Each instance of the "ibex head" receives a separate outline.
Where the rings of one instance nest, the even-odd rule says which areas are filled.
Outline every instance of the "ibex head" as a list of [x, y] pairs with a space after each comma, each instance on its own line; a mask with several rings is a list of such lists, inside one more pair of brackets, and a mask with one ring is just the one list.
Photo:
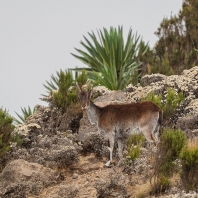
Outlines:
[[77, 88], [78, 90], [77, 95], [81, 105], [82, 110], [87, 110], [89, 107], [91, 95], [91, 91], [89, 91], [89, 86], [91, 82], [90, 80], [86, 85], [82, 86], [85, 88], [83, 89], [79, 86], [77, 82], [76, 83]]

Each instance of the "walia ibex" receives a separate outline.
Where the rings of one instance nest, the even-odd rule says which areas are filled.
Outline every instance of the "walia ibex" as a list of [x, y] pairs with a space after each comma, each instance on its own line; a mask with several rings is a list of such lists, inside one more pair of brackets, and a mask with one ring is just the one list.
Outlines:
[[78, 90], [78, 96], [82, 109], [87, 111], [88, 117], [91, 124], [96, 124], [100, 133], [104, 134], [104, 136], [108, 139], [110, 147], [109, 146], [110, 156], [110, 160], [104, 165], [109, 166], [112, 162], [112, 155], [115, 141], [117, 140], [119, 157], [122, 158], [123, 140], [126, 139], [131, 134], [138, 132], [142, 132], [144, 135], [147, 141], [152, 142], [158, 142], [159, 131], [162, 121], [162, 111], [157, 105], [152, 102], [148, 101], [126, 104], [111, 104], [104, 107], [100, 107], [94, 104], [91, 100], [91, 95], [92, 91], [89, 91], [90, 80], [86, 86], [85, 91], [76, 83]]

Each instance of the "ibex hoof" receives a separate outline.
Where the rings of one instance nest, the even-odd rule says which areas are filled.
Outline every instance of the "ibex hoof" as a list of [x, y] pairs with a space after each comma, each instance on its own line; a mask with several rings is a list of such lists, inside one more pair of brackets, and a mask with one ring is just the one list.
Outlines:
[[110, 168], [111, 166], [112, 168], [112, 164], [109, 160], [105, 165], [104, 167]]

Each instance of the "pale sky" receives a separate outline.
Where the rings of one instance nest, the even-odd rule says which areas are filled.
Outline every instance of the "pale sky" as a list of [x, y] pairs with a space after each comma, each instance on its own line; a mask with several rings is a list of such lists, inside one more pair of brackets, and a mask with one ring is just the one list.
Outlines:
[[41, 94], [46, 94], [46, 90], [43, 85], [47, 79], [49, 82], [51, 74], [55, 75], [57, 71], [75, 67], [80, 67], [84, 66], [81, 62], [73, 57], [70, 53], [77, 53], [73, 48], [79, 48], [84, 50], [79, 43], [83, 39], [83, 35], [88, 36], [87, 32], [96, 31], [104, 27], [108, 29], [110, 26], [117, 27], [119, 25], [123, 26], [124, 32], [126, 36], [131, 27], [134, 33], [137, 33], [142, 36], [144, 41], [149, 43], [152, 48], [157, 40], [157, 38], [154, 34], [164, 17], [177, 14], [182, 7], [182, 0], [88, 0], [0, 0], [0, 107], [6, 108], [12, 116], [16, 116], [15, 111], [22, 115], [20, 107], [33, 107], [38, 104], [47, 106], [47, 103], [40, 101]]

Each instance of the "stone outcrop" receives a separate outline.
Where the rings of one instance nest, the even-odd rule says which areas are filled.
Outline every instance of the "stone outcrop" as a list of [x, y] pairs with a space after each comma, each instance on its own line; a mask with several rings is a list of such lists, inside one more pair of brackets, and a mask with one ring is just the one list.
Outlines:
[[45, 188], [53, 184], [56, 184], [59, 179], [58, 178], [58, 177], [52, 169], [48, 168], [45, 167], [37, 163], [30, 163], [24, 160], [20, 159], [11, 162], [5, 167], [2, 173], [0, 173], [0, 197], [25, 197], [29, 194], [38, 194]]
[[12, 151], [9, 157], [12, 159], [22, 159], [26, 160], [30, 162], [34, 162], [50, 167], [62, 167], [68, 165], [69, 165], [78, 161], [79, 151], [83, 149], [75, 142], [75, 137], [76, 136], [71, 133], [68, 132], [64, 134], [58, 134], [51, 137], [44, 135], [41, 134], [36, 136], [30, 137], [29, 136], [24, 139], [24, 141], [20, 147], [16, 146], [15, 142], [11, 145]]
[[71, 130], [76, 133], [79, 127], [79, 121], [82, 117], [82, 113], [80, 107], [78, 106], [70, 106], [67, 108], [67, 112], [63, 114], [57, 109], [52, 107], [46, 107], [38, 105], [36, 105], [35, 109], [35, 113], [27, 118], [25, 122], [25, 125], [33, 124], [41, 127], [40, 133], [49, 135], [53, 135], [57, 134], [57, 130], [59, 132], [66, 132], [67, 130]]

